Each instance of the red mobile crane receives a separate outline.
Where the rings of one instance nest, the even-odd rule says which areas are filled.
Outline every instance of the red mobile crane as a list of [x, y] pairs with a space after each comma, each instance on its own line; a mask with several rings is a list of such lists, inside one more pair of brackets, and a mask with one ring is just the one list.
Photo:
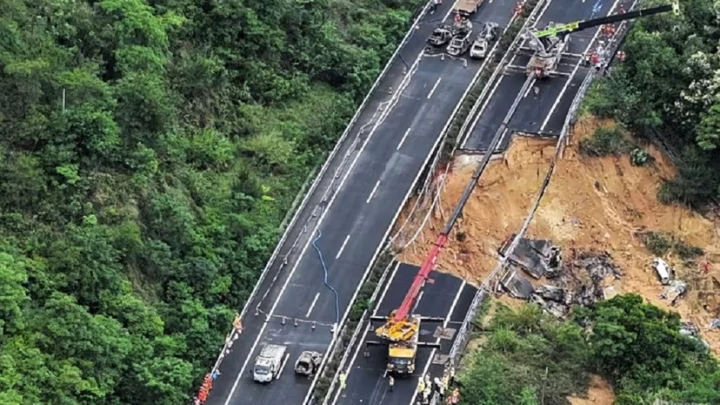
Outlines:
[[[476, 168], [470, 181], [466, 187], [452, 214], [419, 270], [399, 308], [391, 312], [388, 317], [371, 317], [371, 320], [379, 320], [384, 321], [384, 325], [376, 329], [376, 335], [387, 343], [367, 341], [368, 345], [385, 344], [389, 346], [387, 371], [402, 375], [409, 375], [414, 371], [417, 348], [421, 346], [436, 347], [440, 345], [431, 343], [419, 342], [420, 321], [435, 321], [444, 319], [423, 317], [413, 313], [418, 298], [434, 266], [441, 251], [445, 246], [449, 236], [471, 194], [488, 163], [492, 153], [486, 153]], [[567, 24], [535, 33], [538, 38], [553, 35], [565, 35], [572, 32], [596, 26], [673, 10], [676, 14], [680, 12], [677, 0], [671, 5], [635, 11], [625, 14], [609, 16], [598, 19]], [[495, 150], [502, 134], [506, 129], [515, 107], [514, 105], [495, 135], [487, 151]]]

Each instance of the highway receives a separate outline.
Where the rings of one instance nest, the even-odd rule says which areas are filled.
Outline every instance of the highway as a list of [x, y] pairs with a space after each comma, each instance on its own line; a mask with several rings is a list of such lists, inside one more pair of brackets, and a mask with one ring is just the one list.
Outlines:
[[[510, 123], [508, 132], [498, 147], [498, 151], [505, 150], [510, 142], [512, 132], [540, 133], [548, 135], [559, 135], [569, 108], [581, 82], [587, 73], [587, 68], [580, 66], [580, 58], [565, 56], [556, 70], [567, 74], [571, 77], [553, 77], [537, 80], [518, 107]], [[485, 151], [501, 124], [501, 119], [510, 107], [526, 79], [523, 73], [506, 72], [498, 77], [470, 127], [466, 136], [461, 145], [461, 149], [473, 151]], [[609, 14], [616, 0], [589, 0], [585, 1], [567, 0], [552, 0], [547, 3], [535, 26], [543, 29], [549, 22], [564, 23], [601, 17]], [[593, 28], [571, 34], [567, 53], [584, 54], [591, 46], [599, 28]], [[528, 55], [517, 54], [512, 57], [509, 65], [526, 66], [530, 59]]]
[[[290, 230], [285, 243], [279, 247], [278, 258], [270, 264], [269, 271], [249, 301], [247, 314], [243, 318], [243, 332], [221, 364], [207, 403], [211, 405], [272, 404], [302, 404], [309, 395], [311, 380], [295, 377], [291, 366], [301, 351], [308, 350], [326, 352], [333, 339], [332, 324], [343, 323], [358, 290], [398, 214], [465, 94], [480, 70], [481, 62], [423, 56], [424, 43], [441, 17], [449, 14], [453, 2], [446, 2], [434, 14], [423, 18], [380, 83], [350, 129], [348, 139], [342, 144]], [[280, 343], [288, 346], [290, 358], [279, 379], [266, 386], [254, 383], [251, 374], [254, 360], [263, 346], [270, 343]], [[328, 282], [337, 293], [324, 284], [325, 268]], [[504, 7], [504, 0], [494, 0], [498, 7]], [[286, 325], [281, 322], [283, 316], [288, 318]]]
[[[416, 370], [413, 376], [396, 380], [393, 392], [389, 392], [389, 385], [384, 375], [387, 359], [387, 348], [380, 346], [369, 346], [369, 358], [363, 355], [366, 340], [377, 340], [373, 329], [381, 324], [377, 322], [372, 327], [365, 321], [362, 341], [354, 348], [350, 362], [345, 369], [347, 377], [347, 387], [341, 392], [337, 390], [331, 394], [332, 400], [327, 403], [334, 405], [378, 405], [382, 404], [413, 405], [412, 398], [420, 376], [430, 371], [434, 375], [442, 375], [442, 365], [431, 365], [432, 348], [420, 348], [416, 361]], [[432, 271], [430, 277], [435, 282], [426, 285], [417, 304], [415, 313], [430, 317], [444, 317], [448, 322], [445, 327], [457, 329], [463, 320], [477, 290], [472, 286], [453, 276]], [[385, 315], [399, 306], [419, 267], [399, 263], [396, 271], [387, 280], [374, 311], [374, 315]], [[453, 339], [436, 339], [433, 335], [437, 327], [443, 324], [438, 322], [421, 323], [420, 341], [441, 343], [440, 354], [448, 354], [453, 343]]]

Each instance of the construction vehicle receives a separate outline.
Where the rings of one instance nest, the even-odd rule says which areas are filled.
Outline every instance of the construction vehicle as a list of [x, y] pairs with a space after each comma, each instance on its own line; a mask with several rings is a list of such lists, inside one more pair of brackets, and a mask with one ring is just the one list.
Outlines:
[[470, 57], [477, 59], [482, 59], [486, 57], [489, 46], [490, 43], [496, 39], [497, 33], [498, 24], [490, 22], [492, 23], [487, 23], [483, 26], [483, 30], [479, 33], [470, 50]]
[[263, 347], [260, 353], [256, 359], [255, 365], [253, 369], [253, 377], [254, 381], [262, 383], [268, 383], [275, 379], [279, 378], [289, 355], [287, 352], [287, 347], [283, 345], [274, 345], [270, 344]]
[[477, 11], [481, 4], [482, 4], [483, 0], [458, 0], [455, 4], [454, 11], [464, 17], [468, 17]]
[[322, 361], [322, 354], [318, 352], [312, 351], [303, 351], [300, 355], [296, 361], [294, 369], [297, 375], [302, 375], [310, 377], [314, 375], [318, 370]]
[[[538, 78], [545, 78], [557, 73], [556, 69], [569, 43], [569, 34], [605, 24], [611, 24], [622, 21], [672, 11], [676, 14], [680, 13], [677, 0], [673, 4], [632, 11], [584, 21], [579, 21], [566, 24], [556, 24], [551, 22], [542, 30], [527, 29], [524, 34], [530, 49], [521, 47], [521, 50], [529, 50], [533, 53], [529, 62], [525, 69], [526, 73], [534, 75]], [[516, 66], [507, 66], [512, 69], [523, 69]]]

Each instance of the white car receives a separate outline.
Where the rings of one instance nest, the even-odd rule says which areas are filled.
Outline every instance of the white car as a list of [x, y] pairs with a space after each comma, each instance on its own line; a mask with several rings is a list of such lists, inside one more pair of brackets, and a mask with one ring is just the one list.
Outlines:
[[481, 59], [485, 58], [487, 52], [488, 44], [485, 40], [481, 38], [474, 42], [470, 51], [470, 57], [477, 59]]

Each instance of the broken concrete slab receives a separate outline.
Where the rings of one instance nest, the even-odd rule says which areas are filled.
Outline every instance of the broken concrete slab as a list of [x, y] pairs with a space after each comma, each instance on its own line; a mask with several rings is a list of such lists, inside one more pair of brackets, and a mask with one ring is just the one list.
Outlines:
[[687, 291], [688, 287], [687, 283], [681, 280], [670, 280], [669, 284], [660, 295], [661, 298], [671, 300], [671, 305], [675, 305], [679, 299], [683, 297]]
[[570, 305], [573, 301], [573, 294], [566, 289], [561, 287], [550, 285], [544, 285], [537, 289], [535, 293], [540, 296], [545, 300], [549, 300], [567, 305]]
[[500, 249], [499, 253], [508, 258], [508, 261], [520, 267], [532, 277], [539, 279], [549, 273], [553, 273], [555, 269], [561, 265], [560, 249], [554, 246], [550, 240], [521, 238], [515, 248], [512, 252], [508, 252], [510, 245], [516, 236], [513, 234]]
[[534, 288], [530, 281], [521, 275], [516, 270], [512, 270], [507, 272], [501, 281], [501, 284], [513, 297], [521, 299], [528, 299], [533, 293], [535, 289]]

